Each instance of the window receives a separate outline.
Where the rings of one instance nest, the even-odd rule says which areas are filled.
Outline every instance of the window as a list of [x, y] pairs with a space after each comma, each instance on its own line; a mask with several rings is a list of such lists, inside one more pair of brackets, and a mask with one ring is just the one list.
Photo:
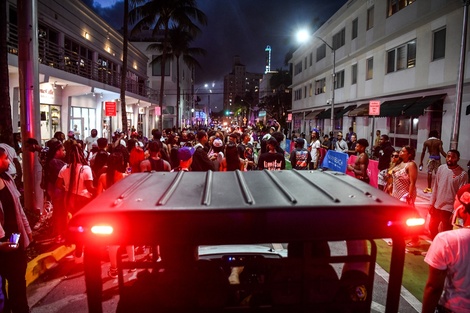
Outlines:
[[351, 39], [353, 39], [357, 38], [358, 34], [358, 20], [357, 18], [353, 20], [352, 25], [352, 35]]
[[294, 92], [294, 100], [299, 100], [301, 99], [301, 95], [302, 91], [300, 87], [298, 90], [297, 88]]
[[321, 46], [317, 48], [316, 55], [316, 60], [317, 62], [322, 59], [325, 58], [326, 54], [326, 46], [327, 45], [323, 44]]
[[334, 83], [335, 89], [336, 89], [345, 87], [344, 86], [344, 70], [341, 71], [336, 73], [335, 76], [335, 85]]
[[297, 75], [301, 73], [302, 71], [302, 62], [298, 62], [295, 66], [294, 71], [294, 75]]
[[395, 72], [396, 71], [414, 67], [416, 63], [416, 41], [414, 40], [387, 52], [387, 73]]
[[[151, 64], [152, 68], [152, 76], [161, 76], [161, 62], [157, 61]], [[166, 60], [165, 72], [165, 76], [170, 76], [170, 68], [171, 60]], [[151, 57], [154, 59], [156, 57], [155, 55]]]
[[432, 59], [433, 61], [439, 59], [444, 58], [445, 56], [446, 35], [446, 28], [445, 28], [438, 30], [433, 33], [433, 54]]
[[316, 95], [321, 94], [326, 92], [326, 81], [324, 77], [323, 79], [322, 79], [315, 81], [315, 93]]
[[369, 80], [373, 78], [373, 58], [370, 58], [366, 60], [366, 80]]
[[311, 82], [309, 85], [309, 97], [313, 96], [313, 85]]
[[304, 62], [304, 69], [307, 69], [307, 57], [305, 57]]
[[416, 150], [417, 146], [418, 122], [418, 117], [398, 116], [400, 117], [392, 117], [390, 121], [390, 132], [389, 136], [390, 138], [390, 142], [395, 146], [402, 147], [408, 145], [413, 146]]
[[309, 58], [309, 66], [311, 67], [313, 64], [313, 53], [310, 53]]
[[337, 33], [333, 36], [333, 49], [335, 50], [345, 45], [345, 28], [342, 29], [342, 30]]
[[304, 86], [304, 98], [307, 98], [307, 86]]
[[387, 6], [388, 8], [387, 13], [387, 17], [389, 17], [394, 14], [403, 9], [409, 5], [416, 1], [417, 0], [386, 0], [388, 1]]
[[374, 7], [372, 7], [367, 10], [367, 30], [368, 30], [374, 27]]
[[351, 84], [357, 84], [357, 64], [353, 64], [355, 65], [352, 65], [351, 70]]

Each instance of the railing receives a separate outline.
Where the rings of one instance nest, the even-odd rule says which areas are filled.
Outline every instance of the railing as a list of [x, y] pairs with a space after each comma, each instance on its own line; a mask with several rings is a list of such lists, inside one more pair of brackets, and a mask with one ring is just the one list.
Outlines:
[[[119, 72], [103, 66], [99, 63], [79, 55], [74, 51], [66, 49], [44, 38], [39, 37], [38, 41], [39, 47], [38, 51], [39, 57], [39, 63], [73, 74], [90, 79], [115, 87], [120, 88], [121, 77]], [[148, 87], [144, 84], [131, 79], [126, 79], [126, 91], [146, 97], [150, 100], [157, 99], [158, 91]], [[10, 54], [18, 55], [18, 27], [10, 23], [7, 26], [7, 47]]]

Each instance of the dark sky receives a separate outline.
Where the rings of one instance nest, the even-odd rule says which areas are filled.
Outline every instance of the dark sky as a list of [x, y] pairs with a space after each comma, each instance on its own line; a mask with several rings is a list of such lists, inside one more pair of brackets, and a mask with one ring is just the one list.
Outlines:
[[[202, 27], [202, 33], [196, 40], [193, 46], [203, 48], [207, 51], [207, 56], [198, 58], [203, 68], [196, 71], [196, 85], [216, 83], [214, 89], [220, 92], [223, 90], [223, 76], [231, 72], [233, 57], [239, 55], [243, 64], [247, 65], [247, 71], [252, 72], [263, 73], [265, 68], [265, 49], [267, 45], [271, 46], [272, 54], [271, 70], [288, 67], [284, 64], [285, 57], [290, 48], [296, 45], [295, 35], [298, 29], [309, 27], [314, 32], [314, 27], [325, 21], [341, 7], [348, 0], [197, 0], [198, 6], [208, 17], [208, 25]], [[120, 29], [122, 24], [122, 17], [123, 1], [115, 0], [82, 0], [91, 7], [111, 25], [116, 29]]]

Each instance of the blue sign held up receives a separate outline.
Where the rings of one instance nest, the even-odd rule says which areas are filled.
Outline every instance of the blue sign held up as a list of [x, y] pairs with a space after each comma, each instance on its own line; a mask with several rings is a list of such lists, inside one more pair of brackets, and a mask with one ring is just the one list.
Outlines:
[[325, 157], [322, 162], [321, 167], [331, 169], [331, 170], [340, 172], [345, 173], [347, 169], [348, 154], [347, 153], [339, 152], [331, 150], [328, 150]]

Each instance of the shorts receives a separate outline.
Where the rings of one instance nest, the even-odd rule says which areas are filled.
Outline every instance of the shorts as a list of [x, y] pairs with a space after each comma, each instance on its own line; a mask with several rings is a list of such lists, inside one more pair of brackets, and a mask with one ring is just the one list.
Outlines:
[[437, 159], [429, 158], [427, 165], [427, 172], [428, 174], [437, 173], [437, 170], [441, 163], [440, 159]]
[[383, 169], [385, 170], [381, 170], [378, 175], [378, 185], [385, 186], [387, 183], [387, 169]]

